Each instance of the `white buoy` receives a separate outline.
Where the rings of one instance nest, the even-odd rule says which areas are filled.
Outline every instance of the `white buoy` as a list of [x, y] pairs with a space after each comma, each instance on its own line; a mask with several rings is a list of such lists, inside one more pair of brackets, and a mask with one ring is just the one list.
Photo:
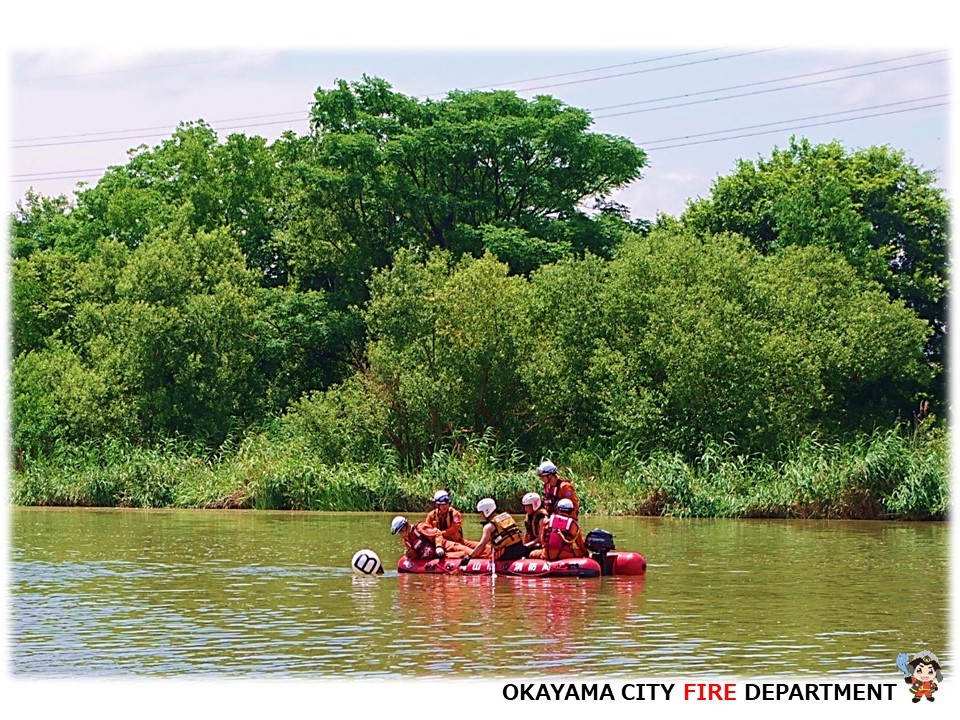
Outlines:
[[355, 553], [351, 561], [351, 565], [355, 573], [361, 575], [378, 575], [384, 573], [383, 567], [380, 558], [373, 550], [367, 549], [361, 549]]

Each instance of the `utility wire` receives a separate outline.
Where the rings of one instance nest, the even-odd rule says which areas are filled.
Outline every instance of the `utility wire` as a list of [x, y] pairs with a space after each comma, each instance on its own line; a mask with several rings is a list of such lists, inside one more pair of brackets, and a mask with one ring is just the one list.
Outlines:
[[[122, 130], [105, 131], [89, 133], [84, 133], [67, 135], [26, 138], [12, 141], [13, 143], [76, 138], [80, 138], [131, 132], [143, 132], [155, 130], [169, 130], [169, 125], [155, 126]], [[284, 113], [276, 113], [230, 118], [211, 121], [212, 123], [233, 122], [245, 120], [280, 117], [282, 115], [303, 115], [303, 110], [299, 111], [292, 111]]]
[[[595, 116], [593, 120], [643, 113], [707, 103], [724, 100], [763, 94], [817, 85], [844, 80], [875, 75], [890, 72], [946, 62], [946, 59], [942, 59], [891, 68], [877, 70], [834, 78], [829, 78], [821, 80], [795, 84], [786, 86], [699, 100], [651, 108]], [[651, 100], [642, 102], [655, 102], [658, 100]]]
[[[20, 149], [97, 143], [108, 142], [123, 140], [139, 140], [158, 137], [168, 137], [171, 132], [167, 132], [142, 135], [121, 136], [93, 139], [30, 144], [20, 145], [11, 149], [15, 150]], [[276, 125], [281, 124], [286, 124], [299, 121], [295, 119], [273, 121], [257, 123], [246, 123], [238, 125], [228, 126], [220, 126], [219, 131]], [[303, 117], [301, 121], [307, 121], [309, 117]]]
[[669, 145], [649, 149], [650, 152], [711, 143], [735, 139], [739, 139], [787, 131], [835, 124], [852, 121], [897, 114], [933, 108], [946, 106], [950, 103], [938, 103], [917, 107], [897, 110], [817, 123], [782, 128], [721, 138]]
[[660, 67], [640, 70], [610, 75], [552, 84], [523, 88], [518, 88], [515, 92], [526, 92], [543, 89], [566, 86], [635, 75], [688, 66], [701, 64], [769, 52], [780, 48], [770, 48], [770, 49], [747, 51], [731, 55]]
[[[950, 103], [937, 103], [887, 112], [856, 116], [827, 122], [799, 125], [772, 130], [688, 143], [664, 146], [657, 148], [644, 148], [651, 152], [679, 147], [709, 143], [773, 133], [872, 118], [882, 116], [946, 106]], [[772, 125], [777, 125], [839, 114], [844, 114], [890, 106], [947, 97], [947, 95], [936, 95], [928, 97], [854, 109], [842, 112], [788, 119], [776, 122], [697, 134], [682, 137], [643, 141], [640, 145], [655, 144], [674, 140], [701, 137], [714, 134], [733, 132]], [[10, 181], [21, 183], [33, 181], [61, 179], [76, 179], [91, 177], [104, 171], [109, 168], [98, 168], [100, 169], [69, 170], [13, 176]], [[62, 172], [66, 174], [49, 177], [36, 177], [42, 175], [46, 176]]]
[[807, 116], [780, 121], [770, 122], [740, 127], [681, 136], [651, 140], [635, 141], [637, 145], [645, 146], [646, 145], [720, 134], [764, 127], [799, 121], [810, 120], [883, 108], [949, 97], [948, 93], [926, 97], [900, 101], [828, 113]]
[[[848, 66], [821, 71], [817, 71], [767, 80], [677, 95], [592, 108], [590, 112], [594, 112], [630, 106], [683, 98], [712, 93], [740, 89], [773, 83], [856, 69], [891, 62], [916, 58], [938, 53], [944, 51], [932, 51]], [[877, 72], [886, 72], [901, 68], [888, 68]], [[914, 67], [914, 64], [900, 67]], [[859, 77], [859, 75], [853, 75], [848, 77]]]
[[[591, 72], [595, 72], [623, 67], [656, 62], [705, 53], [718, 51], [726, 49], [725, 47], [719, 47], [706, 50], [695, 51], [624, 63], [588, 69], [555, 74], [529, 78], [518, 80], [478, 86], [470, 89], [475, 90], [500, 87], [563, 77]], [[445, 94], [445, 92], [433, 93], [430, 96]]]
[[[744, 84], [646, 100], [591, 108], [588, 112], [595, 112], [605, 110], [664, 101], [749, 87], [805, 77], [820, 75], [868, 66], [929, 55], [940, 51], [932, 51], [916, 54], [827, 70], [784, 77]], [[24, 138], [12, 141], [14, 144], [52, 140], [95, 137], [107, 135], [117, 135], [113, 139], [119, 140], [140, 139], [146, 137], [155, 137], [159, 135], [135, 136], [121, 136], [116, 133], [136, 133], [155, 130], [168, 130], [163, 135], [169, 134], [168, 126], [154, 126], [150, 127], [67, 135], [48, 136], [29, 138]], [[230, 118], [211, 121], [211, 125], [215, 123], [232, 122], [252, 119], [269, 118], [303, 114], [302, 110], [277, 113]], [[16, 145], [12, 149], [43, 147], [47, 145]], [[593, 70], [584, 70], [560, 74], [566, 75], [584, 72], [589, 72]], [[613, 117], [617, 114], [607, 114], [593, 118]], [[260, 124], [253, 124], [246, 127], [255, 127]], [[69, 143], [51, 143], [51, 145]], [[668, 59], [666, 57], [653, 60]], [[657, 70], [666, 68], [654, 68]], [[856, 75], [848, 77], [859, 77]], [[846, 78], [835, 78], [839, 80]], [[722, 58], [712, 58], [717, 60]]]
[[[482, 86], [472, 89], [478, 89], [484, 87], [498, 87], [558, 77], [562, 77], [613, 68], [654, 62], [720, 50], [724, 48], [716, 48], [709, 50], [697, 51], [608, 66], [575, 71], [531, 78], [521, 80]], [[167, 129], [169, 126], [155, 126], [151, 127], [69, 135], [51, 136], [18, 139], [13, 141], [15, 143], [87, 137], [120, 133], [141, 132]], [[287, 115], [302, 114], [303, 111], [291, 111], [282, 113], [234, 118], [219, 120], [213, 122], [231, 122], [242, 120], [284, 116]], [[445, 95], [447, 91], [440, 93], [433, 93], [424, 97], [431, 97], [437, 95]], [[655, 70], [668, 69], [674, 65], [662, 68], [655, 68]], [[715, 61], [724, 58], [714, 58]], [[131, 139], [129, 138], [116, 138], [120, 139]]]

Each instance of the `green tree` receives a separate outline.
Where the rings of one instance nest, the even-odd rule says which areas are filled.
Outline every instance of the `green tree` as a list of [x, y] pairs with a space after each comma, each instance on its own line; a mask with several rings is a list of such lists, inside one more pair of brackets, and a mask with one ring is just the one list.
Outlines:
[[735, 174], [715, 180], [710, 197], [693, 202], [681, 217], [688, 226], [703, 233], [735, 232], [744, 236], [763, 253], [777, 252], [792, 245], [815, 245], [839, 251], [863, 277], [879, 281], [891, 297], [903, 300], [934, 329], [928, 348], [932, 362], [940, 359], [945, 328], [946, 248], [949, 207], [942, 190], [934, 185], [935, 176], [905, 159], [904, 153], [882, 145], [849, 152], [836, 141], [818, 146], [794, 137], [786, 149], [775, 149], [768, 160], [739, 161]]
[[[390, 251], [402, 245], [441, 248], [480, 255], [485, 247], [475, 229], [487, 226], [520, 231], [548, 240], [547, 229], [553, 224], [583, 218], [579, 204], [638, 178], [646, 155], [627, 139], [587, 132], [591, 120], [587, 113], [545, 95], [528, 102], [512, 92], [451, 92], [444, 100], [420, 102], [395, 92], [383, 79], [366, 77], [359, 83], [340, 81], [335, 89], [317, 89], [311, 114], [316, 153], [308, 162], [310, 183], [325, 192], [326, 204], [352, 241]], [[579, 233], [580, 252], [589, 247], [590, 234]]]
[[611, 279], [604, 298], [609, 314], [607, 337], [609, 351], [601, 357], [608, 374], [607, 425], [618, 437], [648, 445], [658, 438], [682, 451], [700, 448], [705, 437], [734, 437], [747, 451], [776, 451], [777, 444], [815, 432], [839, 434], [893, 424], [898, 412], [910, 407], [917, 393], [929, 387], [930, 373], [922, 352], [930, 328], [898, 301], [892, 301], [875, 282], [861, 278], [839, 253], [822, 247], [791, 248], [765, 258], [738, 236], [700, 236], [662, 229], [625, 246], [611, 268]]
[[509, 276], [507, 267], [488, 254], [478, 260], [467, 257], [455, 264], [447, 251], [434, 251], [422, 262], [413, 251], [400, 250], [392, 267], [378, 273], [371, 280], [371, 301], [365, 313], [371, 338], [367, 348], [370, 371], [391, 411], [387, 435], [405, 463], [417, 463], [424, 452], [435, 449], [445, 439], [458, 432], [482, 433], [488, 428], [515, 437], [526, 406], [518, 369], [527, 335], [524, 331], [525, 280]]
[[66, 196], [47, 197], [37, 193], [31, 188], [22, 199], [16, 202], [16, 211], [10, 216], [11, 253], [14, 258], [27, 258], [35, 251], [48, 249], [69, 244], [69, 240], [75, 232], [75, 220], [70, 217], [72, 209]]

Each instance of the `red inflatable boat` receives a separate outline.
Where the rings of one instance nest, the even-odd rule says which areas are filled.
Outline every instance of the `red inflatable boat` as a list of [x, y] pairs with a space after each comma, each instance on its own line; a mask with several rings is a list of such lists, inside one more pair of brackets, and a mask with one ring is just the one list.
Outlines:
[[[568, 577], [589, 578], [604, 576], [633, 576], [644, 575], [646, 571], [646, 561], [640, 553], [612, 551], [604, 554], [594, 553], [593, 557], [568, 559], [553, 561], [527, 558], [509, 561], [496, 562], [497, 575], [514, 576]], [[435, 574], [452, 574], [457, 572], [470, 575], [491, 575], [493, 562], [489, 559], [474, 559], [460, 566], [460, 560], [448, 559], [412, 560], [403, 555], [396, 566], [399, 573]]]

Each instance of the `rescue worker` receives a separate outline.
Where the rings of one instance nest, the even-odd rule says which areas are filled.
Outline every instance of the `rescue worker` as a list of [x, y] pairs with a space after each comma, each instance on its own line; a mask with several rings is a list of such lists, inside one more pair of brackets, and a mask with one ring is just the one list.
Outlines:
[[438, 529], [446, 540], [458, 543], [472, 549], [477, 546], [477, 541], [465, 539], [462, 526], [462, 516], [459, 510], [452, 507], [450, 493], [445, 490], [438, 490], [434, 496], [434, 509], [429, 512], [423, 522], [426, 526]]
[[493, 550], [494, 561], [519, 559], [527, 556], [530, 550], [522, 543], [522, 533], [512, 516], [506, 512], [496, 513], [496, 502], [490, 498], [483, 498], [477, 505], [477, 512], [481, 514], [484, 522], [483, 531], [479, 542], [467, 557], [468, 560], [483, 556], [489, 545]]
[[405, 554], [408, 558], [428, 560], [436, 558], [442, 559], [446, 557], [453, 559], [460, 559], [470, 554], [471, 548], [455, 542], [446, 540], [442, 535], [440, 531], [421, 522], [411, 524], [404, 516], [396, 516], [391, 523], [391, 534], [400, 534], [405, 548]]
[[543, 508], [540, 496], [534, 492], [530, 492], [523, 496], [522, 503], [525, 513], [525, 532], [523, 541], [526, 546], [532, 549], [540, 548], [540, 543], [541, 527], [543, 523], [548, 517], [546, 512]]
[[555, 512], [549, 516], [542, 526], [540, 541], [542, 548], [530, 552], [530, 557], [552, 561], [571, 558], [589, 557], [589, 552], [585, 545], [577, 520], [572, 517], [574, 506], [571, 500], [563, 498], [557, 501]]
[[557, 466], [549, 460], [545, 460], [538, 467], [536, 471], [543, 483], [543, 504], [548, 515], [554, 514], [556, 502], [561, 499], [569, 499], [573, 505], [573, 511], [571, 515], [574, 519], [578, 519], [580, 505], [572, 482], [558, 475]]

